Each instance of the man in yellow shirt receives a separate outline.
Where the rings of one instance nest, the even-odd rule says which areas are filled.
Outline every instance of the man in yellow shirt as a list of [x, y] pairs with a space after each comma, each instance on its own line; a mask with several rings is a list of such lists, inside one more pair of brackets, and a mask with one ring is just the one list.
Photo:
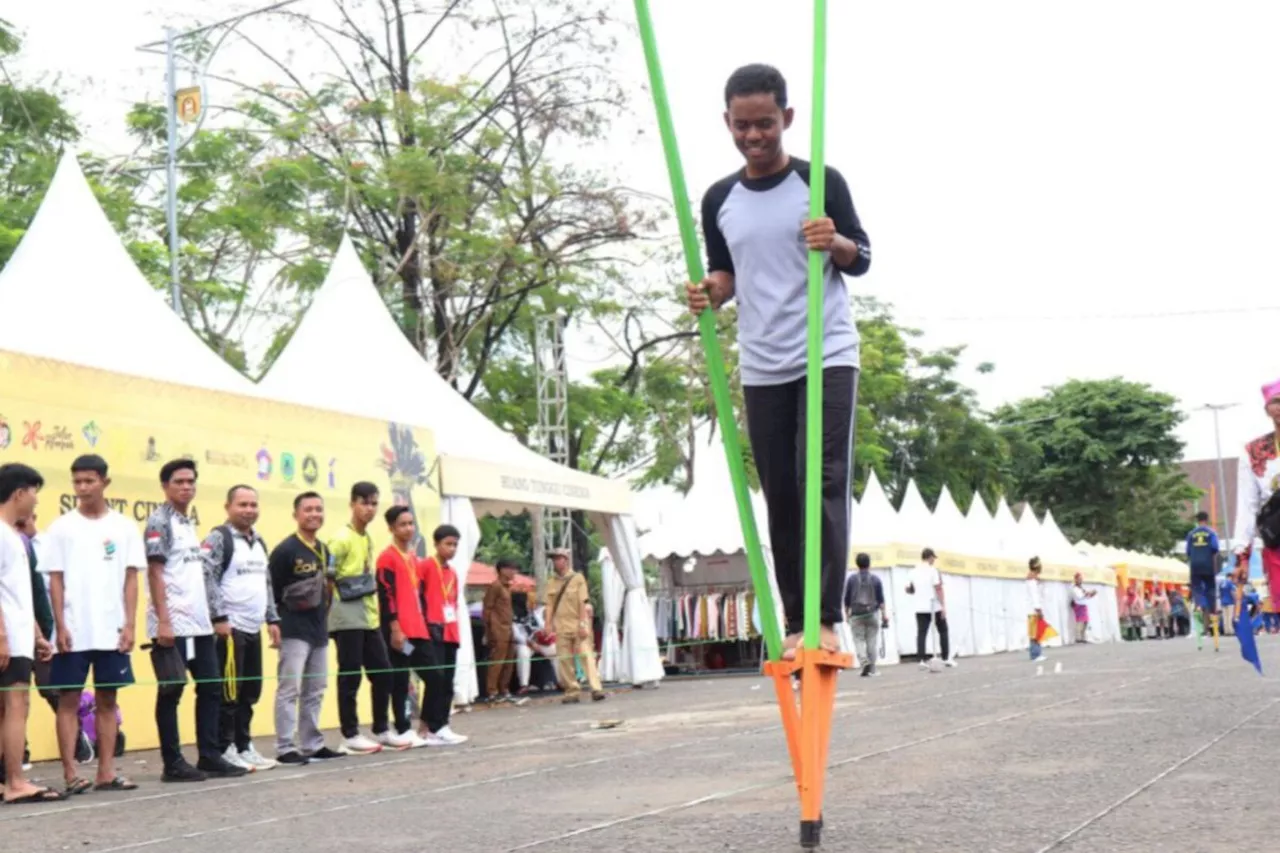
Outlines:
[[594, 702], [606, 699], [598, 673], [593, 644], [593, 614], [586, 577], [571, 568], [571, 551], [567, 549], [554, 549], [548, 555], [552, 560], [554, 575], [547, 583], [547, 622], [556, 637], [558, 679], [565, 694], [563, 702], [567, 704], [579, 703], [581, 688], [577, 680], [575, 657], [580, 655]]
[[[390, 728], [388, 716], [392, 679], [388, 652], [381, 631], [373, 546], [367, 529], [378, 510], [379, 490], [372, 482], [357, 482], [351, 489], [351, 521], [327, 542], [332, 557], [330, 577], [334, 592], [328, 618], [328, 630], [336, 645], [339, 669], [337, 681], [339, 715], [343, 741], [338, 751], [345, 754], [365, 755], [379, 752], [384, 747], [403, 749], [411, 745], [411, 739]], [[357, 706], [363, 670], [372, 685], [373, 739], [360, 733]]]

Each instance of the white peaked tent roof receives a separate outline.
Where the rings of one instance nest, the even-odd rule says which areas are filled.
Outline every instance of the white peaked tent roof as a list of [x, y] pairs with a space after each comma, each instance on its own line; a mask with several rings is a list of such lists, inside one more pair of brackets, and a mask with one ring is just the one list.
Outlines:
[[253, 393], [254, 384], [207, 347], [170, 308], [163, 293], [157, 292], [139, 271], [97, 201], [72, 151], [63, 154], [43, 201], [17, 249], [0, 273], [0, 317], [6, 321], [0, 331], [0, 349], [68, 362], [132, 376], [233, 393]]
[[965, 520], [953, 498], [948, 487], [944, 485], [941, 490], [933, 512], [935, 547], [960, 554], [974, 553], [972, 540], [967, 534]]
[[999, 538], [992, 515], [981, 495], [975, 491], [971, 499], [968, 511], [965, 516], [965, 530], [974, 551], [980, 554], [1000, 554]]
[[[734, 554], [744, 550], [744, 538], [720, 435], [708, 424], [697, 431], [694, 442], [693, 486], [687, 494], [665, 487], [639, 503], [646, 508], [647, 529], [640, 541], [640, 551], [646, 557], [664, 559], [671, 556], [686, 557], [697, 555]], [[751, 502], [762, 548], [770, 549], [766, 508], [759, 492], [751, 491]], [[656, 513], [652, 501], [658, 503]]]
[[[615, 495], [621, 487], [629, 511], [629, 490], [623, 485], [567, 469], [548, 460], [493, 423], [444, 380], [411, 345], [384, 304], [348, 237], [344, 237], [326, 278], [287, 346], [259, 385], [259, 392], [273, 397], [313, 405], [319, 400], [326, 406], [364, 417], [383, 418], [431, 430], [442, 462], [445, 494], [507, 502], [503, 493], [454, 487], [449, 470], [450, 458], [458, 462], [457, 470], [485, 469], [476, 479], [490, 485], [500, 478], [488, 474], [500, 471], [503, 483], [534, 480], [555, 484], [566, 482], [588, 492]], [[580, 506], [569, 499], [542, 492], [529, 491], [529, 504]], [[384, 379], [390, 366], [399, 368], [393, 384]]]
[[1018, 523], [1011, 511], [1005, 498], [1002, 495], [993, 514], [992, 530], [999, 547], [1001, 556], [1017, 556]]
[[1044, 545], [1040, 523], [1032, 506], [1028, 503], [1024, 505], [1018, 524], [1018, 533], [1015, 540], [1018, 544], [1020, 551], [1025, 552], [1025, 559], [1038, 555], [1044, 559], [1043, 554], [1040, 553]]
[[899, 542], [900, 529], [898, 516], [873, 470], [869, 475], [857, 507], [851, 529], [851, 543], [856, 547], [867, 547], [888, 545]]
[[931, 512], [914, 481], [910, 480], [907, 485], [898, 512], [900, 540], [909, 543], [921, 543], [932, 547], [932, 537], [936, 534]]

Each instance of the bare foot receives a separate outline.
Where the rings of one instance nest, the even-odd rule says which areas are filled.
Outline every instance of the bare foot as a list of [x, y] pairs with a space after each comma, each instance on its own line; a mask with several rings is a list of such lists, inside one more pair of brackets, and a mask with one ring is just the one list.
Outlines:
[[803, 633], [794, 633], [789, 635], [784, 639], [783, 647], [782, 660], [791, 661], [795, 659], [797, 649], [803, 638]]
[[838, 635], [833, 626], [824, 624], [821, 628], [819, 646], [824, 651], [835, 653], [840, 652], [840, 644]]

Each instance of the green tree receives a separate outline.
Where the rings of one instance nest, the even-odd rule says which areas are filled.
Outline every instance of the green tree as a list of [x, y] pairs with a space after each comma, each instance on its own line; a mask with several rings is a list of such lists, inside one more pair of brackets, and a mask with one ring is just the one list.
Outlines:
[[1183, 446], [1174, 432], [1185, 416], [1177, 410], [1177, 399], [1141, 383], [1116, 378], [1097, 381], [1073, 380], [1050, 389], [1043, 395], [1000, 408], [994, 416], [1011, 448], [1009, 468], [1013, 498], [1051, 509], [1067, 537], [1157, 553], [1168, 553], [1184, 530], [1183, 506], [1197, 494], [1177, 465]]

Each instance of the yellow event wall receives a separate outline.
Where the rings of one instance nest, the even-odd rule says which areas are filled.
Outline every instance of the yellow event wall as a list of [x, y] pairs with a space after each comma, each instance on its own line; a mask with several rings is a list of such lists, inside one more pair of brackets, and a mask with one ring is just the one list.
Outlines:
[[[0, 351], [0, 463], [23, 462], [39, 469], [47, 482], [37, 511], [40, 529], [74, 506], [69, 467], [75, 456], [96, 452], [108, 461], [112, 481], [107, 496], [112, 506], [142, 526], [151, 509], [163, 500], [158, 473], [163, 462], [180, 457], [195, 459], [200, 473], [194, 512], [202, 535], [225, 521], [224, 498], [229, 487], [243, 482], [259, 490], [262, 513], [259, 529], [270, 547], [293, 532], [292, 501], [301, 491], [316, 490], [326, 498], [326, 532], [334, 532], [349, 520], [349, 488], [355, 481], [370, 480], [382, 488], [382, 505], [409, 501], [426, 531], [439, 523], [440, 505], [434, 437], [428, 430], [303, 407], [146, 380]], [[158, 746], [154, 717], [154, 676], [147, 651], [132, 654], [137, 685], [121, 691], [121, 706], [130, 749]], [[57, 756], [52, 717], [46, 703], [33, 701], [29, 732], [33, 756], [40, 760]], [[276, 654], [264, 645], [265, 686], [255, 719], [255, 736], [272, 735]], [[193, 690], [189, 685], [180, 713], [184, 742], [193, 743]], [[337, 726], [336, 691], [331, 676], [323, 716], [325, 727]], [[140, 646], [145, 640], [146, 576], [140, 576], [138, 627]], [[377, 549], [389, 544], [388, 532], [379, 517], [369, 529]], [[367, 689], [362, 699], [361, 721], [369, 721]], [[330, 648], [329, 669], [336, 672], [336, 653]]]

